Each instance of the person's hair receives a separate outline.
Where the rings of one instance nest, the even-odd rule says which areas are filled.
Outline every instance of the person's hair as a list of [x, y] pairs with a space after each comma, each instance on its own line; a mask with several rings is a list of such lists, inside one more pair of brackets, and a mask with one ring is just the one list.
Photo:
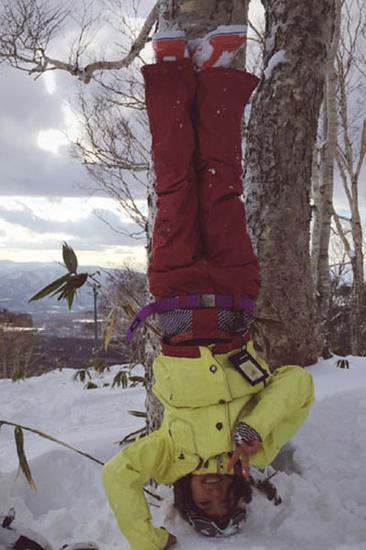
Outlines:
[[[174, 498], [174, 506], [179, 512], [183, 519], [187, 520], [190, 513], [194, 513], [212, 519], [194, 503], [191, 485], [192, 474], [183, 477], [173, 484]], [[232, 512], [240, 506], [241, 502], [248, 504], [252, 499], [252, 488], [250, 484], [241, 477], [234, 475], [233, 478], [231, 489], [233, 495], [234, 505]], [[220, 527], [225, 527], [229, 520], [230, 513], [222, 519], [224, 525], [220, 525]], [[219, 525], [222, 520], [215, 519], [215, 523]], [[244, 504], [240, 507], [244, 508]]]

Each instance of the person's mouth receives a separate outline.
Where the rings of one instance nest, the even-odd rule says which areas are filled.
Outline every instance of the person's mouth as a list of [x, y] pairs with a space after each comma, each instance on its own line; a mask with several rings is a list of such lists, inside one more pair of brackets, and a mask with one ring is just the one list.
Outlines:
[[206, 475], [205, 475], [202, 481], [204, 484], [209, 485], [214, 485], [222, 483], [223, 479], [223, 476], [218, 475], [214, 474], [208, 474]]

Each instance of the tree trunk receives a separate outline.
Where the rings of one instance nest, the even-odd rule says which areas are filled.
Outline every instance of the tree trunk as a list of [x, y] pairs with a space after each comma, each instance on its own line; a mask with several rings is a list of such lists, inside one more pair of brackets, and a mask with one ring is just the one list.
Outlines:
[[[246, 24], [247, 20], [249, 0], [167, 0], [162, 2], [160, 25], [176, 25], [186, 31], [188, 39], [204, 36], [208, 32], [221, 24]], [[154, 380], [153, 378], [152, 365], [158, 351], [159, 344], [156, 335], [150, 331], [146, 331], [146, 338], [145, 361], [147, 394], [146, 403], [147, 418], [146, 423], [148, 433], [159, 428], [162, 417], [162, 406], [151, 391]], [[156, 208], [153, 190], [149, 194], [149, 221], [147, 229], [147, 242], [151, 243], [153, 223]], [[241, 53], [240, 59], [233, 60], [237, 66], [239, 62], [244, 67], [245, 54]], [[148, 255], [151, 247], [148, 243]]]
[[335, 66], [335, 61], [340, 35], [341, 0], [336, 0], [336, 18], [333, 38], [326, 65], [326, 72], [323, 107], [323, 123], [321, 139], [322, 143], [320, 157], [320, 181], [319, 192], [315, 206], [318, 214], [315, 221], [313, 235], [313, 243], [318, 247], [316, 263], [313, 255], [312, 259], [315, 266], [313, 273], [316, 292], [317, 318], [318, 331], [322, 341], [322, 356], [329, 359], [329, 335], [327, 329], [327, 324], [329, 308], [331, 283], [329, 263], [329, 251], [331, 224], [333, 208], [334, 169], [337, 144], [337, 74]]
[[350, 319], [351, 329], [351, 351], [352, 355], [360, 355], [362, 348], [362, 341], [361, 332], [363, 312], [364, 284], [364, 265], [363, 242], [363, 236], [362, 227], [359, 209], [358, 192], [358, 181], [353, 181], [352, 184], [352, 237], [354, 245], [354, 251], [351, 260], [353, 275], [352, 303]]
[[188, 38], [194, 38], [202, 36], [219, 25], [240, 24], [247, 24], [249, 0], [163, 0], [162, 5], [162, 14], [164, 19], [170, 23], [176, 24], [182, 29], [186, 31]]
[[[146, 398], [145, 402], [146, 416], [146, 428], [148, 434], [159, 428], [162, 419], [163, 407], [152, 391], [152, 387], [154, 383], [153, 368], [153, 362], [159, 352], [159, 339], [156, 333], [145, 326], [144, 333], [145, 337], [144, 341], [145, 345], [144, 352], [144, 356], [146, 388]], [[148, 219], [146, 228], [147, 244], [147, 253], [148, 259], [150, 259], [152, 248], [152, 236], [156, 213], [156, 198], [154, 190], [154, 177], [155, 179], [152, 166], [149, 175], [149, 185], [147, 201], [148, 203]], [[151, 294], [147, 291], [147, 303], [152, 300]]]
[[315, 328], [314, 288], [312, 278], [309, 245], [310, 203], [312, 154], [316, 136], [317, 124], [322, 98], [328, 48], [332, 37], [335, 17], [335, 0], [262, 0], [266, 10], [266, 34], [264, 58], [264, 76], [253, 102], [247, 151], [247, 175], [246, 179], [248, 223], [261, 264], [262, 289], [259, 300], [259, 316], [279, 319], [282, 323], [281, 327], [267, 326], [264, 332], [269, 345], [269, 360], [273, 367], [286, 363], [310, 364], [316, 361], [320, 350]]

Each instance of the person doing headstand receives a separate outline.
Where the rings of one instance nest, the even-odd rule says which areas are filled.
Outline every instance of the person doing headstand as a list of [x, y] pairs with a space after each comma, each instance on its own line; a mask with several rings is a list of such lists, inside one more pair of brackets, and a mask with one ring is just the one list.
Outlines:
[[175, 544], [176, 538], [163, 528], [153, 526], [143, 490], [149, 480], [174, 485], [174, 504], [184, 519], [202, 534], [215, 537], [231, 535], [239, 531], [245, 517], [245, 505], [250, 499], [247, 481], [252, 467], [262, 468], [271, 463], [281, 448], [303, 424], [313, 400], [312, 377], [301, 367], [294, 365], [283, 366], [271, 374], [265, 361], [256, 351], [249, 334], [260, 284], [258, 263], [246, 229], [245, 207], [242, 198], [242, 159], [241, 146], [243, 110], [259, 81], [254, 75], [227, 67], [231, 58], [246, 41], [246, 28], [241, 26], [220, 27], [195, 44], [189, 56], [184, 32], [170, 31], [155, 35], [153, 41], [157, 62], [142, 68], [146, 89], [146, 103], [152, 138], [152, 152], [156, 179], [157, 211], [153, 236], [152, 255], [148, 271], [150, 289], [156, 300], [142, 311], [131, 327], [130, 336], [144, 318], [151, 313], [158, 313], [162, 331], [161, 352], [154, 364], [154, 392], [164, 406], [164, 418], [159, 430], [135, 442], [121, 451], [105, 465], [103, 479], [106, 493], [121, 530], [134, 550], [150, 550], [167, 548]]

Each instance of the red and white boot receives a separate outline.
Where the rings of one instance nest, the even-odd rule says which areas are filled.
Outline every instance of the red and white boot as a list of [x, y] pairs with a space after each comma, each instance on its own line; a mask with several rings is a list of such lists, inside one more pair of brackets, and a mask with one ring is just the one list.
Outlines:
[[213, 67], [229, 67], [234, 56], [245, 43], [247, 38], [247, 27], [243, 25], [230, 25], [226, 26], [222, 25], [209, 33], [202, 39], [192, 41], [189, 45], [190, 47], [194, 65], [197, 70], [202, 70]]
[[188, 56], [186, 35], [184, 31], [178, 30], [168, 30], [157, 33], [153, 36], [153, 49], [155, 53], [156, 62], [175, 61], [181, 60]]

